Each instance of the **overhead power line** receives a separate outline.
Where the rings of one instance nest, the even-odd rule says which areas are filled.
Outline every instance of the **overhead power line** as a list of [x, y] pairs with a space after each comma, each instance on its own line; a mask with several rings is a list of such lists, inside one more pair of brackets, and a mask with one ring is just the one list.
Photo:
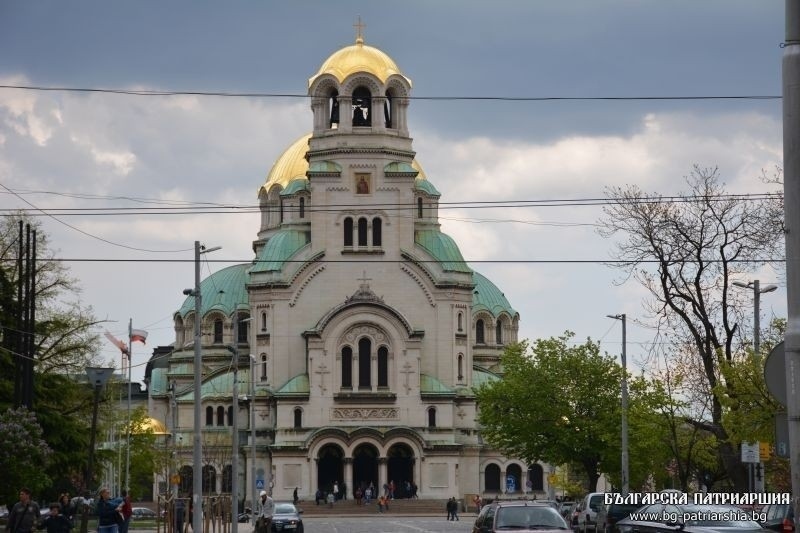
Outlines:
[[[445, 95], [443, 96], [408, 96], [403, 98], [414, 100], [451, 101], [504, 101], [515, 102], [560, 101], [646, 101], [713, 100], [778, 100], [783, 98], [779, 95], [685, 95], [663, 96], [577, 96], [573, 97], [557, 96], [467, 96]], [[55, 86], [50, 87], [30, 85], [0, 85], [0, 89], [8, 89], [51, 92], [63, 92], [96, 93], [139, 96], [197, 96], [245, 98], [286, 98], [309, 99], [311, 95], [295, 93], [230, 92], [216, 91], [182, 91], [73, 87]]]

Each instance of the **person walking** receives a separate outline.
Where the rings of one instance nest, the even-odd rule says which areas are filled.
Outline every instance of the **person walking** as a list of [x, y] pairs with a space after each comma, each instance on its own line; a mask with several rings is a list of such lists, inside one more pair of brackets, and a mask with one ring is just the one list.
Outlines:
[[106, 486], [100, 489], [98, 501], [97, 500], [96, 509], [98, 517], [98, 533], [119, 533], [118, 523], [122, 521], [121, 509], [122, 511], [122, 502], [121, 498], [111, 499], [109, 490]]
[[293, 503], [295, 506], [297, 505], [299, 501], [298, 492], [298, 487], [295, 487], [293, 493]]
[[128, 533], [129, 528], [132, 515], [132, 510], [131, 499], [127, 491], [124, 490], [122, 493], [122, 503], [121, 512], [124, 520], [119, 526], [119, 533]]
[[49, 514], [44, 518], [39, 526], [39, 529], [45, 529], [49, 533], [69, 533], [73, 526], [72, 522], [64, 515], [60, 514], [61, 504], [58, 502], [52, 502], [49, 507]]
[[270, 497], [266, 491], [260, 491], [260, 501], [259, 503], [260, 507], [258, 512], [255, 533], [271, 533], [271, 525], [274, 512], [274, 500]]
[[19, 492], [19, 501], [11, 508], [6, 525], [5, 530], [11, 533], [32, 533], [39, 519], [40, 511], [38, 504], [31, 500], [31, 491], [27, 488], [21, 488]]
[[67, 518], [74, 527], [74, 515], [76, 511], [71, 500], [69, 493], [62, 493], [59, 498], [59, 514]]

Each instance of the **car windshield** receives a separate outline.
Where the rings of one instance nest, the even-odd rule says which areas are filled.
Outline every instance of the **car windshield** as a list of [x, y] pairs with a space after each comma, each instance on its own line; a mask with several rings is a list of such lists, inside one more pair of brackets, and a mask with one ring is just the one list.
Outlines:
[[567, 525], [554, 508], [547, 506], [510, 506], [497, 508], [496, 526], [496, 530], [507, 529], [567, 529]]
[[297, 512], [293, 504], [276, 504], [274, 514], [293, 514]]

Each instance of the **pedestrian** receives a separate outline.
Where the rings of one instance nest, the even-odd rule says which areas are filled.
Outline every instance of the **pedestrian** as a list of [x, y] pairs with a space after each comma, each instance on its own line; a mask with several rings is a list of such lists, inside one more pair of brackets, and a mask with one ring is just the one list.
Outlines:
[[183, 533], [184, 529], [184, 525], [186, 509], [185, 503], [183, 498], [175, 498], [174, 505], [174, 515], [175, 533]]
[[96, 504], [96, 509], [98, 517], [98, 533], [119, 533], [119, 524], [124, 520], [121, 514], [122, 506], [122, 500], [118, 498], [111, 500], [108, 487], [104, 487], [100, 489], [98, 500]]
[[333, 485], [333, 490], [334, 500], [338, 500], [339, 498], [339, 488], [338, 481], [335, 481]]
[[74, 515], [76, 510], [72, 502], [68, 493], [62, 493], [59, 498], [59, 514], [67, 518], [74, 527]]
[[73, 526], [69, 519], [60, 513], [61, 505], [59, 502], [54, 502], [49, 505], [50, 512], [42, 521], [39, 526], [39, 529], [46, 529], [47, 533], [69, 533]]
[[360, 488], [356, 488], [354, 495], [356, 502], [357, 505], [362, 505], [362, 498], [363, 494], [361, 488], [359, 487]]
[[452, 505], [452, 515], [454, 520], [457, 521], [459, 520], [458, 513], [458, 502], [455, 497], [451, 497]]
[[274, 500], [270, 497], [266, 491], [260, 491], [260, 498], [258, 516], [256, 523], [255, 533], [271, 533], [271, 528], [272, 520], [274, 512]]
[[476, 514], [479, 514], [480, 510], [482, 506], [482, 500], [480, 496], [481, 495], [476, 494], [473, 499], [473, 503], [476, 509]]
[[327, 495], [327, 500], [329, 507], [333, 507], [335, 500], [335, 496], [333, 492], [329, 492]]
[[295, 487], [293, 493], [293, 504], [296, 505], [297, 505], [299, 501], [298, 493], [298, 489], [299, 488]]
[[31, 500], [31, 491], [27, 488], [21, 488], [19, 492], [19, 501], [11, 508], [5, 530], [11, 533], [31, 533], [35, 527], [40, 515], [40, 510], [38, 504]]
[[446, 505], [447, 521], [451, 521], [452, 515], [452, 498], [447, 500]]
[[388, 510], [388, 504], [387, 506], [388, 501], [385, 495], [380, 495], [378, 498], [377, 502], [379, 513], [383, 513], [386, 510]]
[[388, 487], [389, 493], [389, 499], [392, 500], [395, 498], [395, 484], [393, 480], [390, 480]]
[[131, 499], [127, 491], [128, 490], [122, 490], [122, 506], [121, 510], [123, 518], [123, 522], [119, 525], [119, 533], [128, 533], [129, 528], [132, 515]]
[[324, 494], [322, 490], [318, 488], [315, 494], [315, 499], [316, 505], [320, 505], [320, 502], [325, 503], [325, 498]]

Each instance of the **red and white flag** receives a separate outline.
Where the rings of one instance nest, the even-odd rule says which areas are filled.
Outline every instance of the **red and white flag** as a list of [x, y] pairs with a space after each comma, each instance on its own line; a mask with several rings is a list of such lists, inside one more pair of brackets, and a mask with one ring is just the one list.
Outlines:
[[107, 331], [105, 331], [104, 335], [110, 342], [119, 348], [122, 354], [128, 354], [128, 348], [126, 344], [122, 341], [118, 339], [111, 334]]
[[142, 344], [146, 344], [146, 339], [148, 335], [147, 331], [139, 329], [131, 329], [130, 334], [130, 339], [131, 343], [136, 342], [141, 342]]

